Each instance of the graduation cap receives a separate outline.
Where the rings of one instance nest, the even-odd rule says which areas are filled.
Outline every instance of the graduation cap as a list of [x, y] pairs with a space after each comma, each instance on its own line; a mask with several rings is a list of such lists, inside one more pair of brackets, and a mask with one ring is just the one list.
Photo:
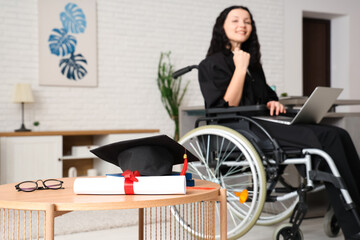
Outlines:
[[157, 135], [157, 136], [142, 138], [118, 142], [110, 144], [91, 150], [91, 152], [101, 159], [120, 167], [123, 171], [127, 170], [134, 171], [138, 170], [141, 176], [155, 176], [168, 175], [172, 173], [172, 166], [178, 164], [184, 164], [184, 153], [187, 153], [187, 161], [191, 162], [194, 161], [199, 161], [194, 155], [189, 152], [181, 145], [166, 135]]

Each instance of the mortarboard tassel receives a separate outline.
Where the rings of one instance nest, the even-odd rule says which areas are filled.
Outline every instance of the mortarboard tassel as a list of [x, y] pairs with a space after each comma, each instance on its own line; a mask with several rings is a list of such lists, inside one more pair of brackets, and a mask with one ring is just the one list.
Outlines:
[[184, 160], [184, 164], [181, 172], [180, 175], [185, 175], [187, 170], [188, 161], [187, 160], [186, 148], [185, 147], [185, 152], [183, 156]]

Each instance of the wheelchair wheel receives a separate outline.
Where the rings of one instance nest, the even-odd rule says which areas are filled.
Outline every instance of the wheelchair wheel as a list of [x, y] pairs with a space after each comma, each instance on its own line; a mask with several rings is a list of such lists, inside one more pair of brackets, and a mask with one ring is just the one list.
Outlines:
[[[266, 178], [262, 163], [258, 154], [251, 143], [241, 134], [229, 128], [216, 125], [209, 125], [200, 127], [189, 132], [178, 142], [199, 158], [200, 162], [193, 162], [188, 164], [188, 172], [192, 173], [194, 178], [202, 179], [220, 184], [222, 187], [227, 189], [227, 213], [228, 239], [237, 239], [249, 231], [256, 222], [262, 210], [266, 195]], [[237, 193], [247, 190], [249, 194], [247, 199], [244, 203], [240, 203]], [[188, 231], [191, 231], [191, 227], [188, 223], [184, 223]], [[220, 206], [217, 202], [216, 207], [219, 211]], [[219, 232], [215, 237], [219, 239]]]
[[287, 224], [283, 224], [281, 225], [276, 229], [275, 230], [273, 236], [273, 240], [303, 240], [304, 238], [302, 231], [299, 229], [295, 232], [292, 231], [292, 224], [288, 223]]
[[335, 237], [339, 234], [340, 230], [340, 226], [339, 225], [336, 217], [332, 208], [330, 208], [325, 215], [323, 224], [325, 233], [328, 237]]

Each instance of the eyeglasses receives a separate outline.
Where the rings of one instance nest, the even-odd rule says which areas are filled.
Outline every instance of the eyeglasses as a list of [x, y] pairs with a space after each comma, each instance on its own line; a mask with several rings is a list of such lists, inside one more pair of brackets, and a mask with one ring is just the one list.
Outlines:
[[[41, 190], [50, 189], [54, 190], [61, 189], [62, 187], [63, 181], [55, 179], [47, 179], [45, 180], [29, 181], [25, 181], [18, 184], [15, 187], [17, 191], [31, 192], [37, 190]], [[39, 188], [38, 183], [40, 181], [41, 181], [43, 186], [42, 187], [40, 186]]]

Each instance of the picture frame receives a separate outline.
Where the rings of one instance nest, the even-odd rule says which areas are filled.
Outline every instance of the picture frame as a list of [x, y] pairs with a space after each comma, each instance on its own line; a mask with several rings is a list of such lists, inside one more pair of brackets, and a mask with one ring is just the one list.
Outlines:
[[97, 70], [96, 13], [96, 0], [38, 0], [39, 18], [39, 84], [46, 86], [92, 87], [97, 87]]

